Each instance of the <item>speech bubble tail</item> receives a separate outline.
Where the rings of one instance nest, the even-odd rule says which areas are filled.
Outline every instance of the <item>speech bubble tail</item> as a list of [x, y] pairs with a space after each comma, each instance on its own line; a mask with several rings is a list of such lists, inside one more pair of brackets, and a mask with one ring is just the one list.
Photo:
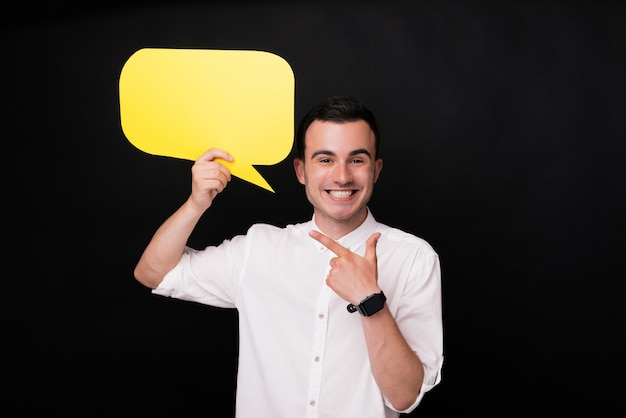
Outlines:
[[262, 176], [253, 166], [234, 163], [230, 163], [223, 161], [221, 162], [228, 167], [231, 171], [232, 175], [261, 187], [273, 193], [276, 193], [273, 189], [269, 184]]

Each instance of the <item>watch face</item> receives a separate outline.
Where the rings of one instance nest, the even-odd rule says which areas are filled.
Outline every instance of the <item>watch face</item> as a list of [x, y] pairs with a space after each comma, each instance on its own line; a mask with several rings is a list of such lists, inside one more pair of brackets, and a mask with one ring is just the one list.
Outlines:
[[386, 300], [386, 298], [382, 292], [381, 293], [372, 295], [368, 297], [361, 302], [358, 307], [360, 313], [365, 316], [370, 316], [382, 309]]

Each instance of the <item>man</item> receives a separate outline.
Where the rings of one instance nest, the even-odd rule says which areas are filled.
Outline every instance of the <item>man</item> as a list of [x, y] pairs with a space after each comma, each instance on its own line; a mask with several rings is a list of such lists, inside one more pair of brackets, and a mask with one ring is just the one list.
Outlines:
[[296, 135], [295, 173], [313, 207], [313, 217], [309, 222], [281, 227], [263, 224], [254, 225], [244, 234], [198, 251], [187, 246], [187, 240], [201, 217], [231, 180], [231, 173], [219, 160], [233, 161], [233, 156], [221, 149], [210, 149], [197, 159], [192, 169], [192, 191], [187, 201], [157, 230], [134, 270], [135, 278], [158, 294], [220, 307], [238, 308], [239, 322], [239, 356], [236, 403], [237, 418], [324, 417], [398, 417], [415, 409], [425, 393], [440, 382], [443, 356], [440, 266], [438, 256], [427, 242], [415, 236], [377, 222], [367, 206], [384, 163], [378, 153], [380, 136], [375, 117], [362, 103], [351, 97], [333, 97], [318, 104], [303, 118]]

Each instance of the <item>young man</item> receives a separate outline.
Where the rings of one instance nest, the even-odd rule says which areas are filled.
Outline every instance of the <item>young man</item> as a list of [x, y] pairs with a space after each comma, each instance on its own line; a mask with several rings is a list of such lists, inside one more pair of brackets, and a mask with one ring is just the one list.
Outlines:
[[157, 294], [211, 305], [239, 309], [239, 355], [236, 403], [237, 418], [324, 417], [397, 417], [416, 408], [424, 394], [440, 382], [443, 352], [440, 266], [438, 256], [425, 240], [377, 222], [367, 206], [384, 163], [378, 154], [379, 132], [374, 115], [354, 97], [333, 97], [318, 104], [302, 119], [296, 138], [295, 173], [314, 209], [310, 222], [280, 227], [264, 224], [253, 225], [245, 234], [200, 250], [189, 248], [186, 242], [199, 220], [231, 180], [231, 172], [219, 161], [236, 159], [224, 150], [210, 149], [197, 159], [192, 169], [192, 188], [189, 199], [157, 230], [134, 270], [136, 279]]

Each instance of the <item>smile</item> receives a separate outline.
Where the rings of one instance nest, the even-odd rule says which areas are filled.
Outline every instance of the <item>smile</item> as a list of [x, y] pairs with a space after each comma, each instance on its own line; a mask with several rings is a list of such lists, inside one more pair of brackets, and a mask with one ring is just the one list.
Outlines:
[[353, 191], [347, 190], [329, 190], [328, 193], [332, 196], [336, 198], [346, 198], [352, 195], [353, 193]]

